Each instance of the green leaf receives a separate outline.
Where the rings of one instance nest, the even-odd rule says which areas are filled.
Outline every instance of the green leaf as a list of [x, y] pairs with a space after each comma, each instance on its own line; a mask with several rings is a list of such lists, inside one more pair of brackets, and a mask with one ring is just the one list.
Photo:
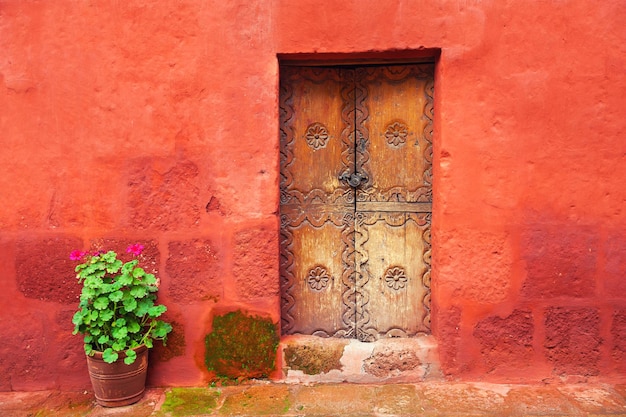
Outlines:
[[147, 348], [153, 348], [153, 343], [152, 339], [148, 338], [146, 338], [145, 342], [144, 342]]
[[73, 315], [72, 322], [75, 326], [77, 326], [83, 323], [83, 316], [82, 311], [78, 311]]
[[124, 273], [117, 278], [117, 282], [122, 286], [127, 286], [131, 284], [132, 284], [133, 280], [132, 276], [128, 273]]
[[111, 301], [116, 302], [120, 301], [123, 298], [124, 294], [122, 291], [118, 290], [110, 294], [109, 295], [108, 297]]
[[85, 280], [84, 284], [83, 285], [88, 288], [99, 288], [102, 283], [102, 279], [101, 279], [104, 273], [105, 272], [99, 273], [94, 272], [96, 271], [91, 271], [84, 270], [82, 274], [84, 276]]
[[164, 338], [168, 333], [172, 331], [172, 326], [168, 323], [166, 323], [162, 321], [158, 321], [152, 333], [153, 333], [154, 337], [159, 338]]
[[115, 327], [117, 328], [113, 328], [111, 331], [112, 336], [117, 339], [122, 339], [126, 337], [128, 333], [128, 331], [127, 327]]
[[149, 298], [145, 298], [138, 301], [137, 309], [136, 307], [135, 312], [135, 313], [138, 317], [142, 317], [146, 314], [147, 314], [149, 310], [153, 305], [153, 300]]
[[95, 290], [93, 288], [89, 287], [83, 287], [81, 294], [81, 299], [88, 299], [93, 298], [95, 294]]
[[98, 311], [96, 310], [92, 310], [89, 315], [89, 317], [91, 320], [92, 321], [96, 321], [98, 318]]
[[107, 348], [103, 353], [103, 360], [108, 363], [112, 363], [116, 361], [118, 358], [118, 353], [114, 352], [112, 348]]
[[164, 305], [157, 305], [152, 307], [148, 310], [149, 317], [157, 317], [164, 313], [167, 309]]
[[135, 266], [138, 264], [138, 260], [136, 259], [133, 260], [126, 263], [122, 266], [122, 272], [125, 273], [131, 273]]
[[115, 261], [117, 256], [115, 252], [113, 251], [107, 251], [109, 252], [100, 255], [100, 257], [104, 262], [111, 263]]
[[114, 314], [113, 310], [108, 309], [100, 311], [99, 316], [102, 321], [107, 322], [111, 320]]
[[154, 275], [152, 274], [146, 274], [142, 280], [143, 282], [144, 283], [148, 285], [152, 285], [156, 284], [156, 279]]
[[92, 348], [91, 344], [84, 344], [84, 350], [86, 354], [87, 355], [91, 355], [91, 354], [93, 351], [93, 346]]
[[102, 345], [108, 343], [110, 339], [108, 335], [101, 335], [98, 339], [98, 343]]
[[147, 293], [147, 292], [146, 288], [142, 285], [137, 285], [132, 288], [130, 292], [133, 297], [136, 298], [143, 298]]
[[129, 322], [127, 326], [127, 329], [129, 333], [136, 333], [140, 331], [141, 329], [141, 327], [137, 321], [130, 321], [129, 319]]
[[100, 296], [102, 297], [99, 297], [95, 300], [93, 305], [94, 307], [95, 308], [99, 310], [104, 310], [108, 305], [109, 301], [108, 297]]
[[132, 274], [134, 278], [138, 278], [143, 276], [146, 274], [143, 268], [138, 267], [133, 270]]
[[96, 265], [92, 264], [88, 266], [83, 270], [80, 272], [81, 276], [86, 277], [93, 275], [98, 269], [98, 268]]
[[112, 344], [111, 346], [113, 350], [119, 351], [123, 350], [126, 346], [126, 340], [120, 340], [122, 341], [117, 341]]
[[116, 260], [110, 264], [106, 267], [107, 272], [111, 274], [117, 273], [120, 269], [122, 267], [122, 263], [120, 260]]
[[130, 297], [123, 300], [124, 309], [128, 312], [131, 312], [135, 310], [136, 309], [138, 304], [135, 298]]
[[124, 364], [125, 362], [128, 366], [129, 365], [135, 362], [137, 355], [135, 351], [131, 349], [130, 349], [125, 352], [126, 353], [126, 357], [124, 360]]
[[83, 340], [85, 344], [88, 344], [92, 342], [93, 341], [93, 337], [90, 335], [85, 335]]

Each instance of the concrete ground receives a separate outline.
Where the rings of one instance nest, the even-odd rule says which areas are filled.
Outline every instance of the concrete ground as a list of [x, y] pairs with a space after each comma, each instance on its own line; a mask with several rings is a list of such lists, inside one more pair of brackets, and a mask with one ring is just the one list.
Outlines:
[[94, 404], [92, 392], [0, 392], [0, 417], [86, 416], [95, 417], [105, 416], [136, 417], [159, 416], [384, 416], [596, 416], [604, 415], [626, 416], [626, 385], [501, 385], [474, 383], [432, 383], [377, 385], [336, 384], [303, 385], [257, 382], [252, 384], [215, 388], [154, 388], [147, 390], [143, 399], [135, 405], [108, 409]]

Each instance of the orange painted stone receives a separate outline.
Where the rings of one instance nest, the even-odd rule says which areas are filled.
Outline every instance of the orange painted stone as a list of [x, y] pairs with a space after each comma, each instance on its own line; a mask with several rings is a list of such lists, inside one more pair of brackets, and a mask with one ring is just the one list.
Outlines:
[[[80, 293], [80, 288], [77, 284], [74, 271], [75, 263], [69, 259], [69, 254], [72, 250], [81, 248], [83, 244], [81, 240], [77, 238], [56, 237], [51, 239], [25, 239], [17, 242], [17, 254], [15, 260], [15, 268], [17, 284], [24, 297], [44, 301], [49, 301], [64, 304], [77, 304]], [[63, 253], [67, 254], [61, 257]]]
[[614, 313], [611, 328], [611, 336], [613, 340], [613, 344], [611, 348], [611, 356], [618, 370], [622, 371], [626, 371], [626, 310], [619, 310]]
[[599, 364], [601, 343], [599, 314], [597, 309], [580, 307], [576, 308], [570, 307], [552, 307], [547, 309], [545, 318], [546, 336], [544, 343], [544, 353], [550, 362], [555, 364], [555, 373], [563, 375], [569, 374], [587, 376], [598, 375], [600, 371]]
[[[240, 309], [281, 322], [279, 263], [280, 134], [279, 85], [281, 66], [294, 63], [333, 65], [430, 61], [434, 63], [432, 162], [431, 319], [441, 372], [452, 379], [528, 383], [569, 380], [626, 384], [625, 334], [626, 288], [626, 186], [626, 95], [625, 8], [623, 0], [551, 2], [512, 2], [377, 0], [221, 1], [38, 2], [0, 1], [0, 304], [0, 390], [89, 389], [79, 335], [73, 338], [70, 317], [79, 291], [68, 252], [100, 242], [114, 245], [141, 242], [161, 283], [159, 295], [178, 323], [184, 345], [174, 356], [151, 361], [152, 383], [163, 385], [204, 385], [210, 377], [204, 368], [204, 339], [216, 314]], [[280, 381], [284, 374], [280, 368], [271, 377]]]
[[209, 240], [201, 240], [197, 239], [190, 241], [171, 241], [168, 246], [169, 255], [166, 265], [166, 271], [170, 278], [168, 288], [170, 297], [181, 304], [185, 304], [197, 302], [205, 302], [213, 298], [219, 298], [223, 291], [222, 272], [218, 246]]
[[486, 373], [496, 373], [515, 370], [517, 372], [532, 368], [534, 355], [533, 341], [534, 333], [534, 324], [532, 311], [516, 310], [506, 317], [492, 316], [482, 320], [476, 325], [473, 334], [480, 344]]

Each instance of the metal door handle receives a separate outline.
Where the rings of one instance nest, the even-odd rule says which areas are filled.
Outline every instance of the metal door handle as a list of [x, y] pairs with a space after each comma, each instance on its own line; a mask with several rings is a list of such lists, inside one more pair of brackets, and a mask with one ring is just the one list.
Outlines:
[[368, 180], [368, 179], [367, 175], [359, 173], [358, 172], [354, 173], [345, 172], [339, 176], [338, 179], [342, 181], [346, 181], [351, 187], [356, 188], [360, 185], [362, 181], [364, 182]]

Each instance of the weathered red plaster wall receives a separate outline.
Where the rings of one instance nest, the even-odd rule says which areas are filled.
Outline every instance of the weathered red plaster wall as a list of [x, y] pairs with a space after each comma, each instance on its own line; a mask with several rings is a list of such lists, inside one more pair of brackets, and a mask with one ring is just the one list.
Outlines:
[[143, 241], [162, 282], [161, 300], [168, 305], [176, 329], [168, 348], [153, 351], [151, 384], [192, 385], [203, 383], [203, 340], [214, 314], [240, 308], [279, 320], [277, 211], [278, 167], [277, 54], [328, 53], [394, 56], [410, 49], [441, 48], [436, 70], [433, 231], [433, 324], [443, 371], [452, 378], [523, 382], [594, 379], [623, 382], [626, 369], [626, 215], [623, 209], [626, 199], [626, 74], [626, 4], [622, 1], [560, 1], [514, 2], [469, 0], [421, 2], [406, 0], [195, 1], [159, 2], [136, 0], [121, 2], [0, 0], [0, 280], [0, 390], [88, 387], [80, 337], [69, 334], [78, 291], [68, 256], [70, 250], [97, 244], [120, 249], [130, 242]]

